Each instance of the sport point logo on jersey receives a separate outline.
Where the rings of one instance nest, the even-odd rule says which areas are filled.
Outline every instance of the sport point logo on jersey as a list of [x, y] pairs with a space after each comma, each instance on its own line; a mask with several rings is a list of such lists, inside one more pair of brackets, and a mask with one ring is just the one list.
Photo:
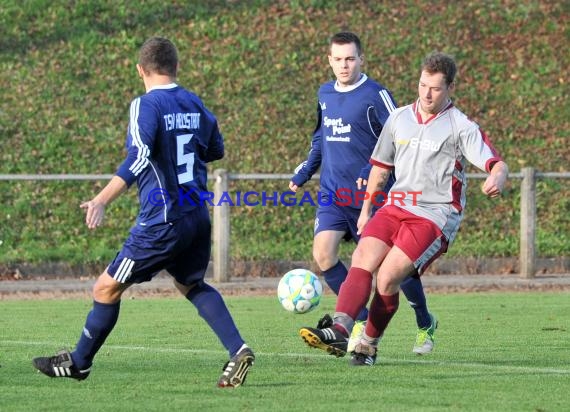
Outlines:
[[326, 136], [326, 140], [332, 142], [345, 142], [349, 143], [351, 140], [350, 136], [337, 136], [343, 134], [350, 134], [352, 129], [351, 124], [344, 124], [342, 118], [331, 119], [325, 116], [323, 120], [323, 125], [329, 129], [332, 132], [332, 136], [328, 135]]
[[201, 205], [218, 206], [246, 206], [250, 207], [283, 206], [289, 207], [294, 206], [309, 206], [313, 207], [320, 206], [330, 206], [334, 204], [341, 207], [361, 208], [365, 200], [370, 199], [372, 204], [377, 207], [381, 207], [385, 205], [408, 206], [416, 206], [422, 193], [421, 191], [392, 191], [388, 192], [378, 191], [371, 194], [363, 190], [354, 190], [342, 187], [335, 192], [328, 192], [318, 191], [314, 193], [308, 191], [300, 192], [287, 191], [283, 192], [273, 191], [248, 191], [222, 192], [217, 199], [214, 192], [178, 189], [177, 196], [171, 196], [169, 192], [162, 188], [156, 188], [149, 191], [147, 198], [148, 203], [154, 206], [164, 206], [172, 203], [176, 203], [181, 206], [185, 204], [193, 206]]

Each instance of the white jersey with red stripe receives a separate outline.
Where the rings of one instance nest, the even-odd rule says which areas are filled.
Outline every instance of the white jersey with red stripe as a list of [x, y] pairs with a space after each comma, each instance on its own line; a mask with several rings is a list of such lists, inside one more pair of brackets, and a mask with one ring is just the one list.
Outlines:
[[450, 244], [456, 235], [466, 202], [466, 190], [467, 184], [465, 172], [466, 160], [483, 171], [490, 172], [491, 166], [501, 158], [479, 126], [453, 105], [451, 100], [442, 111], [423, 122], [418, 110], [419, 100], [414, 103], [400, 108], [391, 113], [371, 157], [371, 164], [386, 168], [395, 168], [396, 181], [390, 191], [389, 202], [414, 214], [431, 220], [440, 228]]

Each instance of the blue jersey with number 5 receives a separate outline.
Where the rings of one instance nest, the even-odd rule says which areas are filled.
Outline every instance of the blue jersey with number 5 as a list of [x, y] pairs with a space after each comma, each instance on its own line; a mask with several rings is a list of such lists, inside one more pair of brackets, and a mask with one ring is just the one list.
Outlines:
[[128, 153], [125, 160], [118, 169], [116, 174], [125, 180], [129, 186], [136, 181], [138, 186], [140, 207], [137, 223], [144, 226], [174, 221], [200, 204], [200, 194], [207, 191], [207, 172], [206, 163], [223, 157], [224, 151], [223, 138], [219, 130], [216, 118], [204, 105], [198, 96], [173, 83], [173, 84], [152, 88], [145, 94], [131, 101], [129, 122], [126, 143]]

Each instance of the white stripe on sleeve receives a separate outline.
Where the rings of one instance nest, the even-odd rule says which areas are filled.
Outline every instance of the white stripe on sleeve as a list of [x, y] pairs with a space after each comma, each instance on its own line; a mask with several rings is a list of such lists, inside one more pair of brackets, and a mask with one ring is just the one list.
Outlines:
[[389, 113], [390, 113], [396, 109], [396, 108], [393, 101], [387, 91], [387, 90], [384, 89], [379, 92], [379, 94], [387, 109]]
[[148, 157], [150, 153], [148, 146], [143, 143], [140, 135], [140, 131], [138, 122], [138, 118], [140, 114], [140, 97], [132, 101], [130, 112], [130, 131], [132, 138], [132, 144], [137, 147], [137, 158], [130, 167], [129, 169], [136, 177], [148, 164]]

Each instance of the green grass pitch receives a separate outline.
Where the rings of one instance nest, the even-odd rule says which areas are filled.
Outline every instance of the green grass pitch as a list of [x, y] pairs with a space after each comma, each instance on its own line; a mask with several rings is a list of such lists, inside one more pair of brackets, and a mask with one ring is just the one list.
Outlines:
[[428, 303], [440, 320], [434, 354], [420, 357], [410, 353], [416, 332], [414, 316], [404, 299], [382, 341], [377, 365], [369, 368], [350, 368], [347, 358], [337, 359], [317, 350], [306, 347], [298, 335], [299, 326], [314, 325], [322, 313], [334, 311], [334, 298], [327, 294], [316, 311], [302, 315], [288, 314], [280, 306], [275, 296], [227, 297], [226, 301], [244, 337], [256, 353], [257, 358], [245, 384], [238, 389], [217, 389], [216, 382], [227, 359], [227, 353], [190, 304], [182, 298], [147, 298], [125, 299], [117, 326], [98, 355], [89, 378], [82, 382], [66, 379], [51, 379], [35, 372], [30, 360], [37, 355], [50, 355], [62, 347], [71, 348], [75, 343], [91, 305], [88, 300], [9, 300], [0, 302], [0, 411], [56, 410], [109, 411], [301, 411], [363, 410], [369, 411], [568, 411], [570, 387], [570, 293], [496, 293], [430, 294]]

